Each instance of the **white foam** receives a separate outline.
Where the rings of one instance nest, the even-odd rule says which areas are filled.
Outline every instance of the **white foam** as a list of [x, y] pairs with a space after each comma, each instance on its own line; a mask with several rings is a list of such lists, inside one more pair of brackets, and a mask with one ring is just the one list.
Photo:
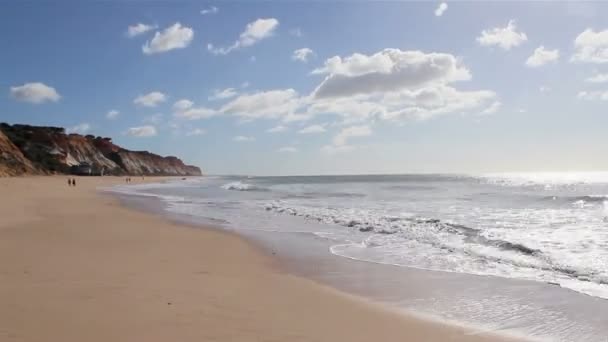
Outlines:
[[257, 189], [260, 189], [251, 184], [245, 183], [238, 181], [237, 182], [233, 182], [223, 185], [222, 188], [226, 190], [245, 191], [259, 190]]

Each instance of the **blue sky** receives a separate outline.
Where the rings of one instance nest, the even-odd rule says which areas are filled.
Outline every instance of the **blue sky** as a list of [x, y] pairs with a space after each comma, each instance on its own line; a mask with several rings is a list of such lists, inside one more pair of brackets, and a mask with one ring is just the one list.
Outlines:
[[608, 170], [608, 114], [608, 4], [524, 2], [499, 3], [471, 2], [293, 2], [186, 2], [182, 1], [140, 2], [40, 2], [3, 2], [0, 6], [0, 34], [3, 47], [0, 57], [0, 122], [64, 126], [75, 131], [110, 137], [124, 147], [176, 155], [210, 173], [257, 174], [310, 174], [443, 172], [555, 171]]

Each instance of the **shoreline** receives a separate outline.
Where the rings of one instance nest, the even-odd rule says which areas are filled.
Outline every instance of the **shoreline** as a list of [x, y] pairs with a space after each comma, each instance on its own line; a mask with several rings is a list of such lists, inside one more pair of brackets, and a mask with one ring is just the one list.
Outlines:
[[248, 341], [252, 340], [365, 341], [376, 339], [391, 341], [500, 341], [509, 338], [466, 328], [423, 319], [389, 309], [367, 300], [291, 274], [281, 268], [279, 260], [242, 236], [210, 227], [199, 229], [124, 207], [117, 200], [100, 194], [96, 188], [123, 184], [122, 178], [77, 178], [77, 188], [68, 188], [63, 176], [0, 179], [1, 201], [0, 216], [10, 218], [0, 223], [0, 299], [4, 304], [0, 310], [0, 338], [12, 341], [144, 341], [189, 340]]

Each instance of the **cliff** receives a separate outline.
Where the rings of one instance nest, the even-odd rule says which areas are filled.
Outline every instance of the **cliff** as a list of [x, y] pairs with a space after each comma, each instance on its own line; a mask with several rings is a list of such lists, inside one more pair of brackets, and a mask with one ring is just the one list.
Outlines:
[[201, 170], [195, 166], [186, 165], [176, 157], [164, 157], [145, 151], [130, 151], [112, 143], [110, 138], [96, 137], [92, 135], [66, 134], [64, 128], [54, 127], [44, 127], [24, 125], [10, 125], [2, 123], [0, 127], [0, 176], [11, 176], [27, 174], [67, 174], [71, 173], [129, 175], [162, 175], [195, 176], [201, 175]]

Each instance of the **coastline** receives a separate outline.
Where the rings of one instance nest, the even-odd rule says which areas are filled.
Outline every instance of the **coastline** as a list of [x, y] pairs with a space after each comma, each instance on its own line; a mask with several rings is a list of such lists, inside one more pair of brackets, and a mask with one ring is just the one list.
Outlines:
[[[376, 339], [390, 341], [499, 341], [507, 338], [424, 319], [385, 308], [365, 300], [281, 271], [272, 255], [235, 234], [214, 229], [197, 229], [156, 216], [123, 207], [117, 199], [100, 194], [96, 188], [122, 184], [124, 178], [77, 178], [77, 188], [69, 188], [63, 176], [0, 179], [0, 189], [3, 194], [0, 205], [0, 217], [7, 218], [0, 222], [0, 299], [4, 304], [0, 310], [0, 339], [11, 341], [130, 341], [203, 340], [232, 341], [270, 340], [311, 341], [368, 341]], [[158, 182], [160, 178], [147, 178], [148, 182]]]

